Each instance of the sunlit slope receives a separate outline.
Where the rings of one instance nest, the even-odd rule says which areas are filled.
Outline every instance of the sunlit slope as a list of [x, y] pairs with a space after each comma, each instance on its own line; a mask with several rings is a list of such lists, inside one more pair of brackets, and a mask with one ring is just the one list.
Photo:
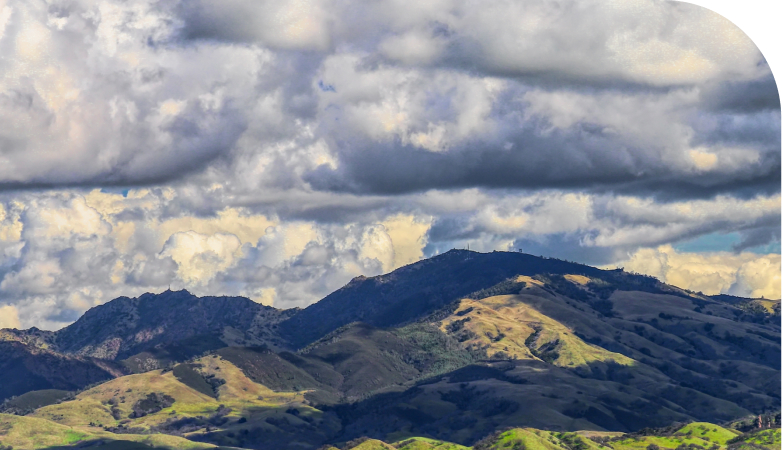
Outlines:
[[709, 423], [701, 422], [695, 422], [687, 425], [678, 430], [680, 434], [697, 438], [721, 445], [727, 445], [728, 441], [741, 434], [739, 432]]
[[146, 444], [148, 446], [181, 450], [214, 448], [213, 445], [191, 441], [180, 437], [160, 434], [147, 435], [117, 434], [102, 430], [68, 426], [55, 423], [49, 420], [34, 417], [0, 414], [0, 445], [12, 447], [16, 450], [35, 450], [53, 447], [82, 446], [89, 444], [93, 449], [96, 442], [128, 441]]
[[577, 442], [580, 450], [589, 450], [596, 449], [597, 445], [592, 441], [581, 439], [576, 435], [571, 433], [558, 433], [528, 428], [517, 428], [494, 435], [485, 440], [486, 449], [503, 449], [510, 448], [534, 450], [553, 450], [570, 449]]
[[351, 450], [395, 450], [395, 448], [390, 445], [378, 440], [372, 439], [368, 439], [351, 448]]
[[[586, 276], [566, 274], [560, 277], [517, 277], [470, 295], [426, 320], [472, 353], [484, 352], [482, 362], [420, 381], [403, 392], [393, 392], [336, 410], [347, 425], [343, 435], [353, 438], [369, 432], [393, 441], [423, 434], [439, 439], [468, 444], [497, 429], [523, 424], [531, 427], [573, 431], [578, 429], [631, 431], [650, 426], [664, 426], [677, 421], [705, 420], [722, 421], [777, 406], [779, 372], [769, 349], [780, 348], [771, 338], [779, 334], [772, 324], [739, 320], [732, 306], [683, 292], [669, 294], [629, 291]], [[731, 340], [742, 339], [756, 347], [742, 351]]]
[[731, 445], [738, 450], [745, 450], [757, 449], [758, 446], [773, 449], [778, 449], [782, 447], [782, 436], [779, 427], [775, 429], [771, 429], [759, 430], [741, 437]]
[[302, 392], [276, 392], [253, 381], [232, 363], [215, 355], [204, 357], [166, 372], [159, 370], [117, 378], [81, 393], [74, 400], [41, 408], [34, 413], [33, 417], [92, 433], [107, 430], [120, 434], [133, 433], [157, 433], [178, 434], [196, 441], [207, 441], [222, 445], [239, 446], [251, 440], [290, 442], [303, 441], [302, 445], [320, 441], [337, 430], [338, 424], [318, 410], [306, 405]]
[[485, 349], [488, 357], [493, 358], [530, 359], [539, 359], [563, 367], [577, 367], [596, 362], [611, 362], [625, 366], [633, 365], [634, 361], [625, 356], [585, 342], [574, 334], [572, 328], [541, 313], [533, 306], [541, 295], [547, 298], [551, 295], [540, 288], [541, 283], [528, 277], [519, 277], [515, 280], [521, 283], [530, 283], [517, 295], [506, 295], [494, 296], [478, 300], [466, 299], [462, 300], [452, 315], [444, 319], [441, 324], [441, 330], [456, 336], [467, 345]]
[[[121, 420], [127, 419], [132, 412], [133, 406], [153, 393], [161, 393], [173, 398], [178, 405], [204, 405], [214, 402], [213, 398], [198, 392], [177, 380], [171, 372], [163, 373], [159, 370], [140, 374], [130, 375], [109, 381], [79, 394], [74, 400], [44, 407], [36, 411], [33, 416], [48, 419], [62, 424], [74, 426], [85, 426], [91, 423], [100, 426], [117, 426]], [[134, 420], [131, 422], [137, 426], [142, 422], [149, 422], [155, 415]], [[112, 410], [118, 411], [115, 419]]]
[[[562, 277], [520, 277], [460, 301], [448, 316], [441, 318], [441, 329], [467, 346], [485, 349], [489, 358], [539, 359], [561, 367], [572, 368], [581, 374], [616, 372], [616, 366], [627, 367], [634, 376], [641, 375], [648, 382], [673, 382], [675, 390], [690, 388], [731, 402], [745, 408], [761, 405], [772, 408], [779, 399], [779, 327], [761, 317], [758, 323], [747, 320], [740, 311], [726, 304], [696, 296], [629, 291], [581, 276], [566, 275]], [[490, 295], [508, 292], [512, 295]]]
[[[563, 432], [537, 429], [528, 427], [520, 428], [513, 428], [489, 434], [473, 446], [467, 447], [443, 440], [419, 437], [412, 437], [397, 441], [390, 445], [375, 439], [350, 441], [340, 448], [347, 449], [372, 450], [376, 449], [425, 450], [577, 450], [645, 450], [656, 445], [662, 449], [670, 449], [681, 448], [723, 450], [728, 448], [737, 449], [774, 450], [779, 447], [779, 428], [754, 431], [745, 434], [710, 423], [699, 422], [677, 427], [669, 427], [632, 434], [589, 432]], [[331, 447], [326, 450], [332, 450], [338, 447]]]
[[[695, 449], [700, 448], [718, 450], [732, 448], [776, 449], [779, 445], [779, 428], [755, 431], [745, 434], [710, 423], [698, 422], [675, 428], [670, 427], [633, 434], [611, 433], [604, 433], [588, 431], [570, 432], [560, 432], [526, 427], [522, 428], [514, 428], [489, 434], [471, 447], [466, 447], [446, 441], [418, 437], [414, 437], [394, 442], [393, 447], [403, 450], [465, 450], [469, 449], [482, 450], [501, 450], [510, 449], [539, 450], [644, 450], [651, 445], [669, 449], [679, 448], [685, 446]], [[371, 445], [378, 445], [378, 441], [371, 441]]]
[[402, 450], [468, 450], [473, 447], [468, 447], [450, 442], [420, 437], [415, 437], [407, 439], [391, 444], [396, 448]]

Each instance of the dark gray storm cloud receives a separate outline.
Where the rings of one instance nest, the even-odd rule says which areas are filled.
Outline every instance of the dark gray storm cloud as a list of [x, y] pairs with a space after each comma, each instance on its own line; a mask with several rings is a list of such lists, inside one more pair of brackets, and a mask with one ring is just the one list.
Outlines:
[[633, 147], [617, 141], [609, 130], [591, 124], [577, 124], [567, 131], [553, 131], [541, 136], [535, 123], [510, 131], [509, 135], [492, 136], [492, 141], [467, 141], [445, 153], [435, 153], [397, 141], [381, 143], [341, 140], [336, 142], [340, 164], [337, 169], [321, 165], [303, 177], [315, 189], [342, 192], [392, 195], [434, 189], [459, 189], [475, 187], [533, 189], [540, 188], [554, 188], [657, 196], [661, 198], [700, 198], [733, 193], [743, 196], [778, 192], [780, 181], [780, 157], [778, 141], [779, 133], [771, 119], [759, 124], [757, 120], [736, 124], [735, 116], [713, 118], [711, 135], [692, 141], [696, 143], [722, 143], [750, 145], [758, 149], [758, 159], [717, 172], [700, 172], [688, 167], [673, 167], [655, 156], [654, 141], [647, 144], [651, 148]]
[[757, 80], [741, 81], [727, 81], [704, 89], [704, 109], [709, 109], [719, 112], [746, 114], [755, 113], [763, 111], [779, 111], [780, 107], [779, 91], [773, 75], [770, 74]]

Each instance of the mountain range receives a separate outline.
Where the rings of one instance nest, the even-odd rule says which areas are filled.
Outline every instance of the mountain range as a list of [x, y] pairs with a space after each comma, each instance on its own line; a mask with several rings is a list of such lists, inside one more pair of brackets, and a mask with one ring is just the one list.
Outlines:
[[[197, 297], [184, 290], [118, 298], [89, 310], [76, 323], [57, 331], [0, 329], [0, 418], [0, 445], [13, 438], [17, 449], [139, 441], [135, 436], [147, 436], [149, 445], [180, 449], [199, 445], [265, 449], [310, 448], [332, 445], [360, 448], [434, 448], [433, 441], [457, 448], [482, 445], [489, 436], [510, 442], [498, 431], [514, 429], [526, 447], [586, 449], [594, 444], [621, 448], [620, 439], [603, 442], [585, 437], [614, 436], [692, 422], [722, 424], [763, 413], [775, 421], [780, 402], [780, 301], [720, 295], [710, 296], [667, 285], [652, 277], [514, 252], [483, 253], [453, 250], [376, 277], [359, 277], [306, 309], [279, 310], [241, 297]], [[23, 429], [46, 429], [52, 440], [23, 440]], [[727, 427], [728, 433], [718, 447], [741, 436], [741, 430]]]

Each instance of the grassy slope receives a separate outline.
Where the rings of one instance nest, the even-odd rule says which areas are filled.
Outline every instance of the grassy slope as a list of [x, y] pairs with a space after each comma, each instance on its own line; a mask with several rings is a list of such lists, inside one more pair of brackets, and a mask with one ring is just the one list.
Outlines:
[[[573, 334], [572, 330], [562, 323], [543, 314], [529, 306], [530, 297], [551, 295], [538, 288], [541, 283], [528, 277], [517, 277], [518, 281], [529, 282], [529, 287], [525, 288], [520, 295], [501, 295], [478, 300], [463, 299], [454, 314], [442, 321], [441, 329], [445, 332], [454, 328], [454, 322], [463, 322], [463, 328], [470, 331], [472, 338], [465, 341], [466, 345], [486, 348], [488, 356], [496, 356], [501, 353], [509, 357], [519, 359], [540, 359], [531, 353], [530, 346], [536, 351], [547, 345], [554, 347], [556, 356], [549, 361], [560, 367], [573, 367], [584, 366], [596, 362], [612, 361], [621, 365], [629, 366], [635, 364], [632, 359], [625, 356], [585, 342]], [[528, 341], [535, 331], [539, 330], [534, 343]]]
[[[674, 449], [682, 445], [696, 445], [706, 448], [726, 449], [729, 440], [741, 435], [739, 432], [709, 423], [699, 422], [686, 425], [669, 436], [642, 436], [630, 435], [624, 436], [620, 433], [601, 433], [589, 432], [567, 433], [541, 430], [533, 428], [516, 428], [493, 434], [472, 447], [466, 447], [449, 442], [417, 437], [410, 438], [395, 442], [389, 447], [383, 447], [381, 441], [369, 440], [354, 449], [375, 449], [396, 448], [402, 450], [468, 450], [472, 449], [489, 450], [519, 449], [532, 450], [644, 450], [651, 444], [655, 444], [664, 449]], [[770, 450], [779, 448], [780, 440], [780, 428], [744, 434], [745, 438], [733, 443], [731, 448], [750, 448], [750, 446], [741, 447], [741, 443], [751, 443]], [[588, 438], [594, 435], [614, 437], [607, 445], [603, 445]]]
[[[187, 438], [231, 446], [238, 446], [254, 440], [268, 440], [293, 443], [300, 439], [306, 446], [313, 441], [319, 442], [338, 430], [339, 424], [332, 418], [305, 404], [304, 392], [276, 392], [253, 381], [232, 363], [217, 356], [208, 356], [194, 361], [195, 365], [204, 376], [212, 375], [226, 382], [216, 388], [216, 398], [196, 390], [179, 381], [172, 372], [155, 371], [118, 378], [81, 393], [74, 400], [44, 407], [34, 413], [35, 417], [93, 432], [102, 432], [105, 426], [121, 433], [131, 430], [138, 432], [184, 432]], [[134, 405], [152, 393], [162, 393], [175, 399], [173, 404], [159, 411], [139, 417], [131, 417]]]
[[727, 441], [731, 440], [741, 433], [739, 432], [708, 423], [700, 422], [697, 422], [686, 425], [677, 432], [682, 434], [703, 439], [704, 437], [713, 443], [717, 443], [721, 445], [726, 445]]
[[[664, 449], [673, 449], [683, 445], [697, 445], [705, 448], [726, 449], [730, 440], [731, 448], [754, 448], [777, 449], [780, 445], [780, 432], [778, 428], [750, 432], [743, 435], [737, 431], [709, 423], [695, 422], [684, 426], [669, 435], [624, 435], [617, 433], [586, 432], [568, 433], [541, 430], [533, 428], [516, 428], [493, 435], [476, 444], [475, 449], [488, 450], [513, 449], [540, 450], [644, 450], [652, 443]], [[47, 448], [76, 446], [91, 442], [102, 441], [102, 445], [91, 444], [92, 448], [121, 450], [125, 447], [114, 445], [119, 441], [135, 442], [150, 447], [187, 450], [212, 448], [214, 446], [173, 436], [158, 434], [147, 435], [110, 433], [94, 427], [70, 426], [35, 417], [0, 414], [0, 445], [11, 446], [18, 450], [34, 450]], [[367, 440], [352, 448], [359, 450], [468, 450], [472, 448], [445, 441], [421, 437], [409, 437], [390, 444], [374, 439]], [[225, 400], [245, 398], [245, 388], [252, 389], [252, 385], [236, 386], [224, 392]], [[602, 436], [613, 437], [605, 447], [591, 440], [588, 436]], [[223, 371], [228, 366], [216, 362], [207, 369]], [[281, 448], [300, 447], [294, 441], [288, 440]], [[315, 448], [304, 445], [300, 448]]]
[[[158, 412], [129, 420], [128, 427], [148, 428], [173, 417], [187, 417], [212, 414], [221, 405], [234, 409], [231, 415], [237, 416], [242, 411], [254, 408], [273, 408], [304, 400], [301, 393], [279, 393], [251, 381], [237, 368], [229, 362], [217, 357], [206, 357], [196, 360], [204, 374], [213, 374], [225, 380], [225, 384], [219, 387], [217, 398], [201, 393], [182, 383], [170, 372], [163, 373], [159, 370], [122, 377], [102, 384], [79, 394], [74, 400], [41, 408], [33, 414], [37, 417], [46, 418], [65, 425], [87, 425], [91, 422], [115, 427], [122, 420], [128, 420], [134, 404], [151, 393], [163, 393], [176, 399], [173, 405]], [[116, 401], [116, 406], [120, 411], [120, 420], [112, 417], [110, 401]]]
[[472, 448], [449, 442], [427, 438], [419, 437], [416, 437], [405, 440], [396, 442], [391, 445], [401, 450], [467, 450]]
[[782, 436], [779, 428], [775, 429], [762, 430], [752, 434], [744, 441], [752, 444], [764, 446], [771, 448], [780, 448], [780, 444], [782, 444]]
[[[403, 392], [383, 395], [337, 411], [347, 425], [343, 436], [353, 438], [369, 433], [395, 441], [422, 434], [463, 443], [473, 442], [490, 431], [515, 424], [562, 430], [631, 430], [696, 419], [720, 421], [747, 415], [747, 408], [764, 409], [777, 404], [779, 371], [773, 367], [773, 350], [780, 346], [765, 336], [779, 335], [772, 325], [732, 320], [737, 310], [718, 301], [678, 295], [630, 291], [609, 291], [602, 299], [609, 298], [610, 317], [591, 307], [590, 301], [578, 296], [598, 284], [584, 276], [565, 276], [556, 282], [569, 284], [570, 288], [527, 277], [516, 278], [526, 285], [516, 294], [462, 300], [447, 314], [431, 318], [439, 329], [466, 347], [485, 349], [489, 356], [516, 357], [516, 361], [488, 363], [482, 367], [469, 367], [422, 382]], [[725, 332], [748, 340], [753, 350], [740, 351], [725, 343]], [[546, 362], [539, 355], [554, 356]]]
[[[610, 298], [614, 317], [605, 317], [590, 308], [588, 304], [563, 295], [535, 280], [528, 280], [527, 286], [519, 295], [490, 297], [479, 301], [463, 300], [456, 314], [443, 320], [443, 330], [450, 322], [471, 318], [463, 327], [474, 327], [476, 345], [487, 346], [490, 354], [502, 351], [520, 359], [533, 357], [527, 348], [545, 350], [547, 346], [555, 349], [547, 355], [555, 357], [550, 361], [561, 367], [599, 369], [606, 372], [605, 362], [612, 361], [623, 366], [637, 366], [631, 373], [639, 379], [663, 387], [668, 383], [675, 392], [667, 397], [702, 396], [685, 390], [690, 387], [714, 397], [729, 401], [745, 408], [762, 405], [773, 407], [779, 394], [779, 330], [772, 326], [731, 320], [737, 310], [714, 301], [707, 302], [678, 296], [636, 292], [615, 291]], [[730, 414], [740, 415], [743, 411], [722, 401], [706, 400], [722, 411], [724, 420]], [[541, 330], [534, 342], [526, 342], [535, 328]], [[500, 332], [506, 336], [497, 339]], [[637, 365], [634, 360], [646, 363]]]
[[457, 369], [475, 361], [476, 357], [461, 347], [457, 341], [449, 338], [434, 326], [427, 324], [412, 324], [401, 328], [385, 330], [358, 323], [344, 327], [309, 346], [299, 353], [282, 352], [278, 354], [264, 348], [244, 348], [230, 347], [216, 351], [219, 356], [230, 361], [240, 368], [254, 381], [280, 391], [292, 391], [306, 389], [318, 389], [306, 397], [314, 403], [325, 404], [358, 400], [388, 388], [393, 388], [426, 377]]
[[47, 389], [43, 390], [31, 391], [9, 400], [0, 405], [0, 409], [24, 411], [37, 409], [44, 406], [56, 403], [58, 401], [67, 397], [70, 393], [69, 391], [53, 389]]
[[372, 439], [369, 439], [352, 448], [351, 450], [394, 450], [394, 447], [381, 441], [376, 440]]
[[[200, 410], [204, 410], [215, 400], [177, 381], [171, 372], [165, 374], [158, 370], [150, 372], [125, 376], [102, 384], [79, 394], [74, 400], [44, 407], [35, 412], [34, 416], [48, 419], [62, 424], [74, 426], [79, 425], [84, 426], [90, 423], [111, 426], [117, 426], [119, 421], [129, 416], [135, 403], [145, 398], [151, 393], [164, 393], [174, 398], [178, 405], [189, 405], [191, 410], [196, 407]], [[111, 407], [108, 403], [111, 399], [116, 399], [117, 407], [121, 412], [121, 419], [115, 419], [112, 415]], [[146, 422], [150, 419], [142, 418]], [[134, 425], [138, 425], [134, 420]]]
[[55, 423], [49, 420], [34, 417], [0, 414], [0, 445], [10, 446], [17, 450], [31, 450], [54, 447], [70, 446], [91, 441], [101, 440], [106, 442], [117, 441], [126, 441], [142, 443], [148, 446], [182, 450], [214, 448], [209, 444], [197, 443], [176, 436], [160, 435], [136, 435], [116, 434], [88, 427], [72, 427]]

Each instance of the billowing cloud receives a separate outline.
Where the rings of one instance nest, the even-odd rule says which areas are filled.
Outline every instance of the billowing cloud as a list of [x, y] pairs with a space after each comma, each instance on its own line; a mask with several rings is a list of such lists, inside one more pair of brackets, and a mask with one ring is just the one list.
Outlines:
[[57, 328], [72, 321], [86, 309], [121, 295], [138, 295], [144, 292], [186, 288], [197, 294], [222, 294], [245, 295], [257, 301], [283, 308], [306, 305], [321, 298], [358, 275], [376, 275], [420, 259], [428, 225], [427, 219], [411, 215], [389, 214], [376, 220], [341, 224], [329, 224], [312, 221], [282, 221], [240, 208], [225, 208], [211, 216], [166, 216], [167, 212], [179, 210], [188, 197], [169, 190], [142, 190], [118, 194], [95, 190], [88, 193], [56, 192], [45, 194], [26, 194], [4, 205], [0, 231], [4, 235], [0, 295], [8, 313], [20, 311], [21, 325]]
[[423, 6], [400, 1], [362, 4], [334, 0], [153, 2], [70, 2], [50, 7], [12, 0], [4, 3], [0, 89], [0, 119], [7, 125], [0, 133], [0, 188], [158, 184], [197, 173], [211, 180], [233, 180], [222, 188], [235, 195], [250, 195], [257, 187], [386, 194], [472, 187], [609, 189], [663, 196], [702, 196], [759, 189], [775, 193], [779, 183], [779, 102], [770, 72], [755, 44], [729, 21], [705, 9], [681, 3], [646, 0], [550, 3], [546, 1], [473, 3], [460, 0], [443, 0]]
[[[552, 191], [517, 195], [479, 191], [437, 192], [381, 200], [356, 209], [340, 221], [303, 219], [312, 205], [288, 205], [287, 216], [266, 215], [260, 211], [271, 206], [227, 206], [212, 215], [196, 215], [187, 208], [194, 195], [186, 189], [134, 189], [123, 194], [98, 191], [29, 193], [3, 204], [3, 259], [0, 298], [19, 311], [20, 325], [56, 328], [71, 321], [88, 308], [119, 296], [184, 288], [201, 295], [241, 295], [282, 308], [306, 306], [344, 285], [355, 276], [380, 274], [454, 247], [482, 251], [523, 249], [529, 253], [560, 257], [595, 264], [611, 264], [634, 255], [625, 267], [657, 276], [671, 283], [698, 290], [772, 296], [777, 279], [773, 275], [778, 256], [722, 252], [717, 256], [690, 254], [691, 262], [672, 264], [678, 254], [669, 247], [657, 247], [720, 231], [746, 234], [747, 245], [766, 230], [778, 227], [779, 196], [749, 199], [721, 198], [659, 204], [650, 199]], [[334, 197], [330, 208], [348, 207], [354, 200]]]
[[632, 255], [629, 259], [618, 264], [628, 270], [652, 275], [665, 282], [687, 289], [711, 295], [722, 293], [757, 298], [779, 299], [782, 267], [780, 263], [780, 254], [760, 256], [748, 253], [735, 254], [725, 252], [701, 254], [676, 252], [671, 246], [666, 245], [653, 249], [642, 249]]
[[233, 264], [241, 245], [240, 241], [235, 235], [219, 233], [210, 236], [191, 231], [174, 233], [167, 241], [160, 255], [171, 257], [177, 264], [178, 268], [177, 272], [178, 278], [188, 283], [208, 283], [218, 272], [223, 271]]
[[482, 251], [516, 249], [593, 264], [685, 258], [667, 247], [709, 236], [734, 235], [715, 254], [692, 254], [692, 258], [721, 258], [730, 269], [709, 262], [712, 275], [669, 269], [653, 272], [673, 282], [745, 295], [773, 291], [773, 252], [778, 252], [780, 232], [780, 106], [776, 84], [762, 55], [742, 31], [717, 14], [685, 3], [648, 0], [473, 2], [462, 0], [355, 2], [336, 0], [247, 1], [239, 0], [57, 2], [0, 0], [0, 183], [0, 308], [16, 312], [20, 326], [61, 327], [91, 307], [118, 296], [183, 287], [199, 294], [240, 295], [280, 307], [307, 306], [358, 275], [375, 275], [458, 246]]
[[0, 328], [21, 328], [17, 310], [14, 306], [10, 305], [2, 305], [0, 308]]

